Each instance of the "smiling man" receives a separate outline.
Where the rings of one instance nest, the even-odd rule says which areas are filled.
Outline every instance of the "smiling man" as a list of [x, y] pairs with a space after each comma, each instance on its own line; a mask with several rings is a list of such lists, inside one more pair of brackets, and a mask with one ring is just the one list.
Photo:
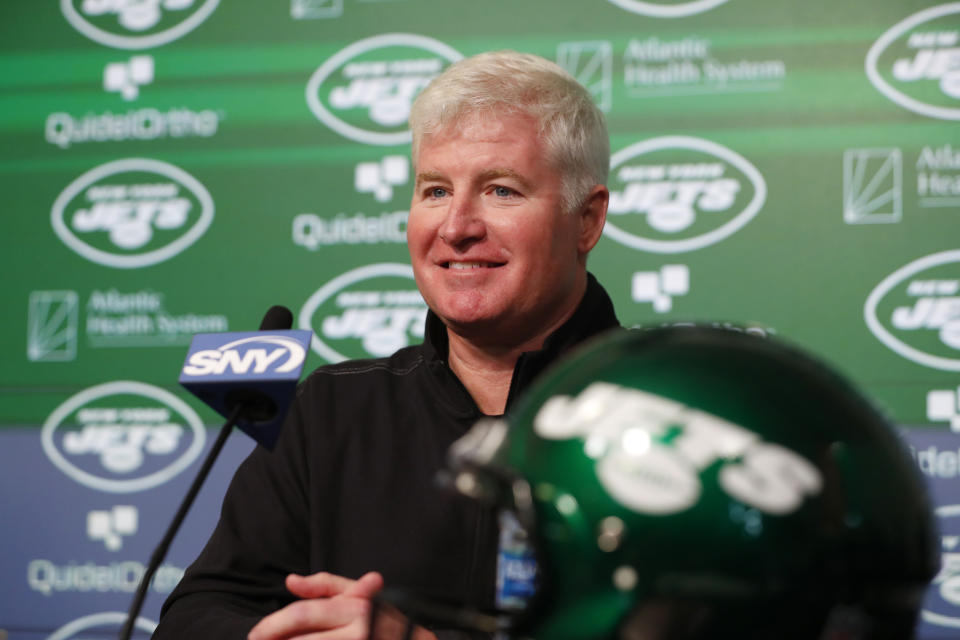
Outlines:
[[[320, 367], [303, 382], [275, 452], [256, 449], [238, 471], [226, 497], [220, 522], [206, 547], [166, 604], [156, 638], [225, 638], [366, 637], [371, 597], [386, 583], [481, 606], [492, 606], [505, 597], [503, 576], [497, 576], [498, 544], [497, 514], [436, 484], [450, 445], [483, 416], [503, 415], [548, 364], [587, 338], [619, 325], [607, 294], [586, 270], [587, 255], [602, 234], [608, 199], [609, 142], [603, 118], [587, 91], [557, 65], [533, 55], [497, 51], [454, 63], [417, 97], [411, 116], [416, 180], [406, 235], [416, 282], [429, 308], [424, 343], [379, 360], [356, 361]], [[402, 637], [403, 624], [385, 619], [377, 638]], [[416, 638], [463, 638], [456, 631], [417, 629]]]

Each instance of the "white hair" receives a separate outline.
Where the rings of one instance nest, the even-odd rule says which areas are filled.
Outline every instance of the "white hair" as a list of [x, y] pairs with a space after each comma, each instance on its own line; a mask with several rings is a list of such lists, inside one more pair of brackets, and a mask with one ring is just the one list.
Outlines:
[[412, 155], [415, 163], [422, 137], [443, 131], [470, 116], [491, 116], [513, 112], [529, 115], [538, 123], [538, 134], [543, 142], [548, 160], [563, 176], [562, 204], [565, 211], [573, 211], [581, 205], [594, 185], [606, 185], [610, 160], [609, 139], [603, 115], [585, 88], [560, 66], [539, 56], [511, 51], [498, 51], [479, 54], [454, 63], [432, 81], [417, 97], [412, 106], [410, 121], [412, 136]]

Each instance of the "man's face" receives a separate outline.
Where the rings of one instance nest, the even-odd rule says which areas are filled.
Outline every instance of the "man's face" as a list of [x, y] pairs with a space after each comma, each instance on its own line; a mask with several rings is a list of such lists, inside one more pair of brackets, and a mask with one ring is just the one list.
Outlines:
[[575, 308], [583, 292], [585, 253], [581, 215], [561, 211], [561, 175], [548, 164], [532, 118], [512, 113], [498, 118], [468, 118], [451, 129], [422, 138], [416, 162], [417, 175], [407, 231], [408, 244], [416, 281], [428, 305], [455, 333], [477, 341], [508, 346], [525, 342], [555, 328]]

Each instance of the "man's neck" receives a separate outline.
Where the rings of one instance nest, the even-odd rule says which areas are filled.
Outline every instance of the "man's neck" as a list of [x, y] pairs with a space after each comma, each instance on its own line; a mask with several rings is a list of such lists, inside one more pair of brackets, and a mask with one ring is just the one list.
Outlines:
[[473, 398], [481, 412], [486, 415], [500, 415], [504, 413], [515, 366], [523, 350], [511, 350], [495, 353], [480, 348], [465, 340], [448, 330], [449, 340], [449, 361], [450, 367]]
[[523, 353], [540, 350], [550, 335], [561, 326], [574, 314], [579, 303], [537, 335], [512, 345], [504, 345], [501, 338], [496, 344], [482, 343], [457, 333], [448, 327], [448, 360], [450, 367], [468, 391], [484, 415], [499, 415], [504, 414], [516, 363]]

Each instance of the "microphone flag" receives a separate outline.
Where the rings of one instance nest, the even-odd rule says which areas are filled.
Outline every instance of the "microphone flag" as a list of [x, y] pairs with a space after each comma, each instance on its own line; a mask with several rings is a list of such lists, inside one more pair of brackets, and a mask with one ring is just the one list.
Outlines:
[[195, 334], [187, 355], [178, 380], [184, 387], [224, 417], [228, 417], [238, 404], [243, 405], [237, 426], [264, 447], [272, 450], [275, 444], [305, 363], [312, 332], [307, 330], [263, 330], [250, 332]]

